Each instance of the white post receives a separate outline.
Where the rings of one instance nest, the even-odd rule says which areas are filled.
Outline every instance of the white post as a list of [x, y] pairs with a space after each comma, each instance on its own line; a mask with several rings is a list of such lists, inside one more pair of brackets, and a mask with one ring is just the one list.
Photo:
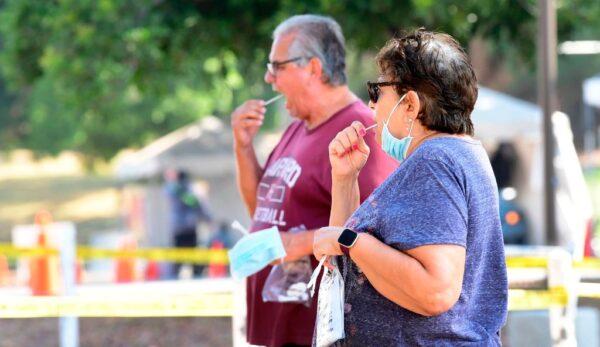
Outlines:
[[553, 307], [549, 309], [549, 315], [550, 333], [553, 346], [560, 347], [566, 347], [577, 346], [575, 327], [575, 321], [577, 310], [577, 284], [579, 280], [576, 274], [573, 270], [572, 257], [566, 250], [560, 249], [554, 249], [549, 253], [548, 266], [548, 286], [551, 291], [554, 288], [565, 288], [568, 295], [568, 301], [566, 307]]
[[246, 338], [246, 318], [247, 314], [246, 299], [246, 279], [242, 280], [233, 280], [234, 283], [232, 292], [233, 296], [233, 304], [232, 327], [233, 346], [236, 347], [248, 346]]
[[[62, 295], [67, 296], [75, 295], [76, 276], [75, 269], [77, 259], [76, 256], [76, 236], [75, 227], [70, 223], [58, 226], [62, 222], [53, 224], [61, 230], [59, 247], [62, 278]], [[60, 347], [75, 347], [79, 346], [78, 317], [59, 317]]]

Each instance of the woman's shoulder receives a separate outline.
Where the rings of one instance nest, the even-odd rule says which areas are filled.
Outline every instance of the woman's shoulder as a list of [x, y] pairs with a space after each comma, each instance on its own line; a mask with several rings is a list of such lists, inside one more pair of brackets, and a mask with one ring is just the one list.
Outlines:
[[439, 161], [448, 165], [455, 165], [462, 161], [466, 160], [467, 162], [474, 159], [474, 157], [487, 156], [480, 141], [467, 136], [443, 136], [428, 140], [421, 144], [413, 153], [415, 159], [426, 160], [432, 160]]

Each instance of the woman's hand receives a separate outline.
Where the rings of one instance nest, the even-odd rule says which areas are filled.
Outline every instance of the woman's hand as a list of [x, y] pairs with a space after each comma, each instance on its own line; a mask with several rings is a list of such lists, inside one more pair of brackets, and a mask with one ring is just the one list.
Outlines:
[[[327, 256], [334, 256], [343, 254], [338, 243], [338, 239], [340, 235], [344, 229], [343, 227], [324, 227], [315, 231], [313, 242], [313, 254], [317, 260], [321, 260], [322, 257]], [[331, 269], [333, 268], [327, 260], [324, 265]]]
[[329, 145], [329, 156], [332, 169], [332, 177], [341, 179], [357, 177], [360, 171], [364, 166], [370, 154], [370, 149], [363, 138], [366, 132], [364, 125], [360, 122], [354, 121], [350, 126], [338, 133]]

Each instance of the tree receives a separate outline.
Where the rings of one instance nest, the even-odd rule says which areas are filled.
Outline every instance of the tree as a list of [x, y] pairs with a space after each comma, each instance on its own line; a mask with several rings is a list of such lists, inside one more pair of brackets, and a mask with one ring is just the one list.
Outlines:
[[[10, 140], [40, 152], [54, 153], [67, 148], [76, 149], [92, 156], [108, 158], [123, 147], [142, 145], [156, 137], [208, 114], [226, 117], [234, 105], [247, 98], [269, 96], [268, 88], [262, 80], [272, 31], [278, 23], [294, 13], [323, 13], [335, 17], [344, 29], [349, 46], [356, 52], [372, 52], [401, 29], [421, 26], [450, 33], [464, 44], [475, 35], [489, 37], [501, 53], [503, 47], [510, 47], [527, 61], [534, 61], [535, 0], [466, 0], [459, 3], [454, 1], [411, 0], [407, 1], [315, 0], [301, 2], [288, 0], [224, 1], [196, 0], [0, 0], [0, 62], [4, 79], [20, 106], [0, 115], [0, 125], [8, 119], [20, 130]], [[584, 25], [572, 14], [573, 9], [586, 8], [585, 16], [599, 19], [597, 0], [565, 1], [559, 15], [561, 35], [567, 38], [576, 28]]]

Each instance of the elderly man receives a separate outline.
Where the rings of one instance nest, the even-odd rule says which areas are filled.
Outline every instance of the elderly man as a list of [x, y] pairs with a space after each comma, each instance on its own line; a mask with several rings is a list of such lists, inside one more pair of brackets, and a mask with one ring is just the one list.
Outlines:
[[[237, 177], [239, 189], [252, 219], [251, 232], [277, 226], [287, 253], [285, 262], [293, 262], [311, 254], [314, 230], [328, 225], [332, 198], [332, 176], [328, 155], [328, 145], [337, 133], [356, 120], [368, 125], [374, 124], [372, 111], [348, 89], [345, 68], [345, 44], [340, 26], [331, 18], [314, 15], [300, 15], [289, 18], [276, 28], [264, 80], [286, 98], [286, 108], [295, 121], [288, 127], [263, 167], [259, 164], [253, 146], [253, 139], [263, 123], [266, 104], [261, 100], [249, 100], [237, 108], [231, 116], [237, 165]], [[247, 339], [250, 344], [272, 346], [311, 345], [316, 313], [316, 302], [314, 298], [310, 307], [296, 303], [264, 302], [261, 293], [272, 267], [268, 267], [247, 279]], [[373, 132], [364, 136], [372, 151], [354, 189], [360, 192], [361, 202], [378, 186], [397, 165], [376, 146]], [[316, 261], [312, 258], [313, 269]]]

